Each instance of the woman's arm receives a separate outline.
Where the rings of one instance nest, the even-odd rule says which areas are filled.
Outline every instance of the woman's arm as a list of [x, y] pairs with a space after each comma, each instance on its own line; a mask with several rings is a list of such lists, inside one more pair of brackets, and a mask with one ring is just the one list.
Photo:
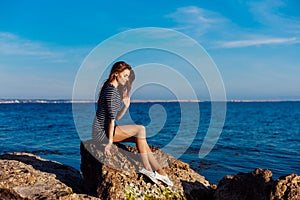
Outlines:
[[110, 120], [108, 130], [108, 139], [109, 141], [107, 145], [105, 146], [104, 153], [107, 156], [111, 156], [111, 151], [110, 153], [111, 146], [113, 142], [113, 135], [115, 123], [115, 120]]
[[110, 120], [108, 130], [108, 135], [109, 143], [112, 144], [113, 142], [113, 135], [115, 123], [115, 120]]

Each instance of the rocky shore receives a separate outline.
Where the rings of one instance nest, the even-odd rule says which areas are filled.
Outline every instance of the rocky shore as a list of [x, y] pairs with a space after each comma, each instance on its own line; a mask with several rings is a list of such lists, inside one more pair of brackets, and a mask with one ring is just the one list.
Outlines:
[[212, 185], [203, 177], [190, 168], [188, 164], [184, 163], [155, 147], [151, 147], [154, 155], [164, 167], [169, 175], [170, 179], [174, 182], [174, 186], [170, 187], [160, 182], [157, 184], [152, 183], [148, 178], [136, 172], [140, 166], [139, 158], [136, 148], [119, 144], [113, 146], [114, 156], [107, 158], [102, 154], [103, 146], [95, 144], [92, 140], [81, 143], [81, 172], [69, 166], [64, 165], [54, 161], [46, 160], [32, 154], [18, 152], [0, 155], [0, 200], [51, 199], [73, 200], [94, 199], [185, 199], [232, 200], [236, 199], [251, 200], [262, 200], [266, 199], [277, 200], [281, 199], [294, 200], [300, 200], [300, 176], [293, 174], [280, 177], [278, 180], [273, 180], [271, 171], [258, 168], [251, 172], [225, 176], [217, 185]]

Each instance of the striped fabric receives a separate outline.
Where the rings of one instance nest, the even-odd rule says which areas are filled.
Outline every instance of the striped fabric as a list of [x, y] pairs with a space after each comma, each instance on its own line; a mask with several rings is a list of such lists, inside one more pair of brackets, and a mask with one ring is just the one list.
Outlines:
[[109, 84], [104, 86], [103, 87], [101, 93], [98, 100], [97, 106], [97, 110], [96, 115], [94, 119], [92, 133], [92, 138], [98, 141], [98, 142], [102, 142], [104, 138], [109, 139], [107, 138], [108, 134], [108, 128], [110, 120], [112, 120], [116, 118], [117, 114], [120, 110], [121, 103], [121, 99], [120, 95], [118, 91], [113, 85]]

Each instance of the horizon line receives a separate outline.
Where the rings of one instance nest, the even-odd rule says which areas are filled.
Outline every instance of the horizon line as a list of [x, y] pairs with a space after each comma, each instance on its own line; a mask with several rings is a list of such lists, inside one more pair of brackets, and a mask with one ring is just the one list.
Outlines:
[[[248, 99], [242, 100], [244, 99], [237, 99], [221, 101], [201, 100], [195, 100], [191, 99], [189, 100], [185, 99], [181, 100], [169, 99], [166, 100], [162, 99], [153, 99], [149, 100], [145, 99], [135, 99], [131, 100], [131, 103], [191, 103], [212, 102], [261, 102], [296, 102], [300, 101], [300, 100], [294, 99], [284, 99], [280, 100], [272, 99], [254, 99], [252, 100]], [[96, 103], [97, 101], [98, 100], [80, 99], [45, 99], [25, 99], [19, 98], [21, 99], [0, 99], [0, 104], [4, 104], [23, 103]]]

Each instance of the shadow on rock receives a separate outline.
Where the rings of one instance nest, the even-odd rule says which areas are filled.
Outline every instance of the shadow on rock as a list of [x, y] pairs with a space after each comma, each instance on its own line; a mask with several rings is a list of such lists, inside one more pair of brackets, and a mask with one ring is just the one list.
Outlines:
[[181, 180], [181, 184], [186, 194], [186, 198], [190, 200], [202, 199], [209, 200], [213, 198], [213, 190], [212, 190], [204, 185], [204, 184], [198, 181], [194, 182], [190, 182]]

